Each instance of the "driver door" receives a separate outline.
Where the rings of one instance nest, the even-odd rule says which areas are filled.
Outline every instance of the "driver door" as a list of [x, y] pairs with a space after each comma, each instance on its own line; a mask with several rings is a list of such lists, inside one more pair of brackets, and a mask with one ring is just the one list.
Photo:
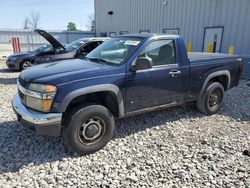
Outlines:
[[175, 104], [183, 100], [184, 96], [181, 91], [182, 91], [182, 80], [181, 69], [176, 61], [175, 54], [175, 45], [173, 40], [157, 40], [152, 42], [140, 53], [138, 57], [147, 57], [152, 59], [153, 67], [149, 69], [143, 70], [138, 70], [134, 72], [129, 71], [126, 76], [126, 113], [142, 110], [146, 110], [150, 108], [168, 104]]

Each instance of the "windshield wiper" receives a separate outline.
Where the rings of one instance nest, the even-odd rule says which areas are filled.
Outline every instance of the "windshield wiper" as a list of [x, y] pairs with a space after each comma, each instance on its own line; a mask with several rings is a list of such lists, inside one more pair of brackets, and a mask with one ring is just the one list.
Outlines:
[[85, 57], [86, 59], [91, 61], [98, 62], [102, 64], [106, 64], [108, 61], [105, 60], [100, 58], [91, 58]]

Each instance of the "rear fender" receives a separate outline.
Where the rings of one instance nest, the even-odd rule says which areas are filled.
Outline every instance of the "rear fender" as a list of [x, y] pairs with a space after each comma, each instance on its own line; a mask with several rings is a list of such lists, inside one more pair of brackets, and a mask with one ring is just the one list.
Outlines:
[[220, 70], [222, 71], [217, 71], [212, 73], [207, 76], [204, 82], [201, 90], [199, 96], [200, 97], [204, 91], [209, 81], [214, 78], [220, 76], [226, 76], [228, 80], [227, 87], [226, 89], [229, 89], [230, 88], [231, 80], [230, 72], [227, 70]]

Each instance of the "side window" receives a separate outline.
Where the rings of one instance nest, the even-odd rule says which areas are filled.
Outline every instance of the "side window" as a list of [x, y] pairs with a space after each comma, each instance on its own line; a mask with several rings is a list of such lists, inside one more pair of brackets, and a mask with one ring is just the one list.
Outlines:
[[98, 41], [94, 41], [96, 42], [91, 42], [91, 43], [86, 45], [86, 46], [83, 47], [81, 51], [87, 53], [89, 53], [93, 50], [102, 43]]
[[153, 66], [157, 66], [171, 64], [175, 64], [175, 48], [174, 41], [172, 40], [159, 40], [151, 43], [140, 53], [139, 57], [148, 57], [152, 59], [153, 65]]

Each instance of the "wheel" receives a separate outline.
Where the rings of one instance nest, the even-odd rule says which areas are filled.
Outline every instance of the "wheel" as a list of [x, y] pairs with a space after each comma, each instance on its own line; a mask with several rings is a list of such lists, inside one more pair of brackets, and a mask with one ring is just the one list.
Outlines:
[[25, 61], [21, 63], [20, 68], [21, 71], [24, 70], [29, 67], [30, 63], [29, 61], [25, 60]]
[[206, 87], [204, 91], [197, 101], [197, 107], [199, 111], [206, 115], [210, 115], [215, 114], [219, 111], [224, 94], [224, 88], [220, 83], [216, 82], [209, 82]]
[[79, 154], [84, 155], [92, 153], [97, 151], [103, 148], [111, 139], [113, 135], [115, 128], [114, 117], [108, 109], [103, 106], [99, 105], [89, 105], [77, 109], [72, 111], [68, 117], [66, 117], [65, 124], [63, 124], [63, 128], [62, 132], [65, 143], [70, 150]]

